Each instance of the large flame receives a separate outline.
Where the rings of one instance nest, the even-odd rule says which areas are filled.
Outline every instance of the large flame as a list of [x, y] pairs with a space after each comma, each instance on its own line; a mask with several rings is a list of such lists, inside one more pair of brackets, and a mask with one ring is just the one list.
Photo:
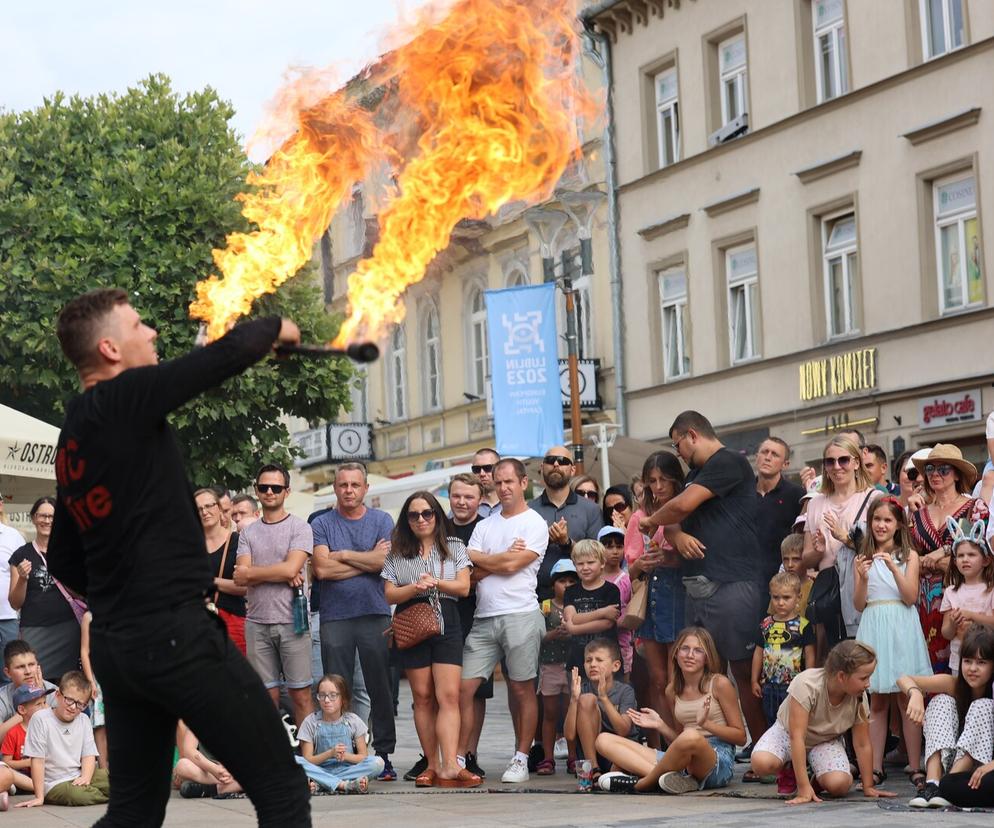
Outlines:
[[316, 107], [300, 111], [300, 131], [275, 156], [260, 179], [261, 192], [246, 197], [245, 214], [259, 225], [259, 232], [229, 236], [226, 250], [214, 252], [223, 280], [213, 276], [198, 285], [198, 300], [191, 308], [192, 316], [208, 321], [211, 338], [248, 310], [255, 297], [275, 289], [310, 258], [312, 247], [354, 184], [385, 158], [391, 159], [397, 188], [379, 212], [379, 239], [371, 254], [349, 278], [349, 315], [335, 343], [343, 344], [357, 336], [373, 339], [405, 313], [400, 297], [409, 286], [419, 281], [436, 255], [448, 245], [453, 229], [461, 219], [483, 219], [511, 201], [535, 202], [548, 198], [568, 165], [581, 151], [580, 118], [594, 111], [578, 73], [579, 45], [575, 25], [575, 0], [457, 0], [443, 16], [431, 8], [400, 39], [405, 40], [377, 65], [375, 81], [385, 93], [374, 114], [354, 105], [347, 93], [337, 92]]

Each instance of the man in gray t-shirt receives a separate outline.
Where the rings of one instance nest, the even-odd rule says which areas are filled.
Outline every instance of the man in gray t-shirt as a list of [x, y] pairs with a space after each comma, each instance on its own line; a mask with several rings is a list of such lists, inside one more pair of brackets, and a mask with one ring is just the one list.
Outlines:
[[310, 631], [296, 632], [294, 624], [293, 602], [297, 591], [305, 589], [304, 567], [313, 549], [313, 537], [310, 525], [304, 520], [285, 512], [284, 503], [289, 492], [289, 474], [281, 467], [268, 465], [259, 470], [255, 486], [262, 509], [262, 517], [248, 526], [240, 533], [234, 575], [236, 585], [247, 587], [245, 636], [248, 660], [259, 674], [274, 703], [278, 705], [280, 684], [284, 681], [294, 709], [294, 716], [298, 726], [313, 709], [311, 694]]

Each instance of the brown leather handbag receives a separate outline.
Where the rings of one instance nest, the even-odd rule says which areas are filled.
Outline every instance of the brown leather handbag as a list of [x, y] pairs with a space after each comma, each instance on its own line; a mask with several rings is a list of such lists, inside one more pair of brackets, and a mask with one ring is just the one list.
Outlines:
[[[416, 599], [411, 601], [402, 609], [395, 611], [390, 629], [390, 634], [396, 647], [400, 650], [407, 650], [442, 632], [441, 607], [437, 589], [431, 589], [425, 599]], [[426, 564], [425, 570], [429, 571]]]

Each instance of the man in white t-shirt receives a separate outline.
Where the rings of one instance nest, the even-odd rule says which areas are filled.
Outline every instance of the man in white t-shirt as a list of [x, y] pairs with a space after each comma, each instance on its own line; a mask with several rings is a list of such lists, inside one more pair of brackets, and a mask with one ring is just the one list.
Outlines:
[[[9, 560], [13, 552], [25, 545], [26, 541], [20, 532], [4, 523], [4, 510], [3, 499], [0, 495], [0, 654], [8, 642], [18, 638], [19, 623], [17, 613], [10, 604], [8, 599], [10, 577]], [[0, 675], [0, 684], [5, 683], [5, 678]]]
[[473, 626], [465, 642], [460, 699], [461, 721], [458, 760], [463, 763], [475, 720], [474, 695], [480, 683], [490, 675], [503, 657], [506, 661], [508, 690], [516, 700], [517, 719], [514, 730], [518, 735], [517, 751], [502, 776], [502, 782], [512, 783], [528, 781], [528, 752], [537, 724], [538, 710], [534, 682], [538, 672], [539, 654], [545, 626], [536, 593], [538, 572], [548, 544], [548, 528], [542, 516], [528, 506], [524, 496], [528, 483], [524, 465], [517, 459], [504, 459], [493, 470], [495, 486], [501, 503], [501, 511], [483, 520], [475, 527], [468, 546], [469, 555], [473, 564], [477, 601]]

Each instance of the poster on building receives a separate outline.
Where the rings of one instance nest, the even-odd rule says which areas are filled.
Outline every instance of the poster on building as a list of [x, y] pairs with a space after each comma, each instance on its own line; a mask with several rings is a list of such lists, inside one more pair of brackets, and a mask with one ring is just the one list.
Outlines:
[[540, 456], [550, 447], [563, 442], [563, 414], [559, 376], [554, 283], [485, 292], [496, 448], [501, 455]]

